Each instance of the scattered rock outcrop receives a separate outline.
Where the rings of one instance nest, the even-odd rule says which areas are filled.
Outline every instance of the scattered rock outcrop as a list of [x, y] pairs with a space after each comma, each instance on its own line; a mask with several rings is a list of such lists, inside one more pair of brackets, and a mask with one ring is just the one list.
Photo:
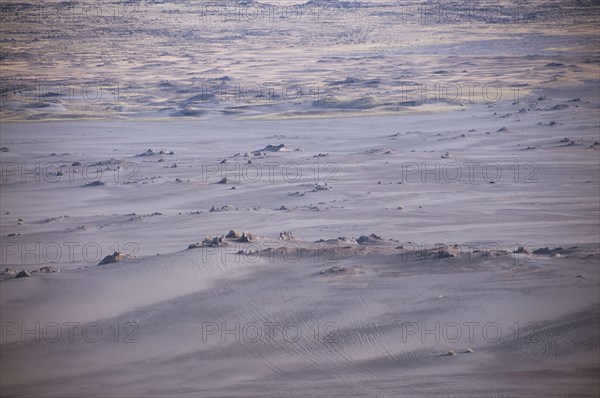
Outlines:
[[173, 151], [169, 151], [169, 152], [162, 150], [158, 152], [153, 151], [155, 150], [149, 149], [148, 150], [137, 155], [136, 156], [140, 157], [144, 156], [163, 155], [173, 155], [176, 153]]
[[202, 242], [193, 243], [188, 246], [188, 249], [193, 249], [203, 247], [222, 247], [227, 245], [227, 241], [224, 241], [224, 236], [216, 237], [210, 237], [208, 236], [204, 238]]
[[295, 238], [292, 232], [286, 231], [284, 231], [279, 234], [279, 240], [295, 240]]
[[88, 187], [103, 186], [106, 184], [98, 179], [97, 181], [95, 181], [85, 184], [84, 187]]
[[248, 243], [257, 241], [258, 239], [259, 238], [255, 235], [247, 231], [244, 231], [238, 240], [238, 242], [244, 243]]
[[380, 243], [382, 241], [381, 237], [375, 234], [372, 234], [368, 236], [363, 235], [359, 237], [356, 241], [358, 244], [363, 245], [371, 245]]
[[239, 208], [235, 207], [232, 205], [225, 205], [218, 208], [214, 206], [213, 205], [209, 211], [210, 212], [222, 212], [236, 210], [240, 210]]
[[25, 270], [23, 270], [16, 274], [15, 278], [18, 278], [31, 277], [31, 273]]
[[46, 273], [53, 273], [60, 272], [60, 270], [55, 268], [51, 266], [46, 266], [39, 269], [33, 271], [33, 272]]
[[283, 144], [278, 144], [280, 145], [268, 145], [261, 149], [257, 151], [259, 152], [287, 152], [292, 151]]
[[242, 236], [241, 235], [237, 230], [230, 230], [226, 236], [225, 237], [229, 239], [238, 239]]
[[553, 256], [557, 254], [559, 254], [565, 250], [561, 247], [559, 247], [552, 249], [548, 247], [543, 247], [545, 248], [540, 248], [534, 251], [533, 250], [533, 254], [540, 255], [548, 255]]
[[124, 253], [117, 251], [115, 251], [112, 255], [108, 255], [97, 265], [102, 265], [114, 263], [121, 262], [134, 258]]
[[346, 271], [346, 269], [342, 267], [336, 266], [334, 266], [326, 270], [321, 271], [320, 274], [337, 274]]
[[520, 246], [514, 251], [512, 252], [515, 254], [531, 254], [531, 252], [527, 249], [521, 246]]

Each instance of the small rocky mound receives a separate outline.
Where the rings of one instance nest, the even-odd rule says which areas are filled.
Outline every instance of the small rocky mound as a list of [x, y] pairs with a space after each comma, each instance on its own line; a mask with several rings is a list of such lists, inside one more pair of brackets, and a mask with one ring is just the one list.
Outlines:
[[346, 269], [338, 266], [334, 266], [326, 270], [321, 271], [320, 274], [337, 274], [346, 271]]
[[540, 248], [534, 251], [533, 250], [533, 254], [540, 255], [549, 255], [553, 256], [557, 254], [559, 254], [563, 251], [563, 247], [559, 247], [552, 249], [551, 249], [547, 247], [543, 248]]
[[8, 267], [0, 274], [5, 275], [12, 275], [17, 274], [17, 271], [9, 267]]
[[441, 248], [436, 254], [437, 258], [452, 258], [456, 257], [456, 255], [448, 250], [444, 248]]
[[198, 243], [193, 243], [188, 246], [188, 249], [193, 249], [203, 247], [219, 247], [226, 246], [227, 244], [224, 240], [224, 236], [218, 237], [210, 237], [208, 236], [204, 238], [202, 242]]
[[249, 243], [258, 240], [258, 237], [255, 235], [247, 231], [244, 231], [241, 236], [238, 240], [238, 242], [245, 243]]
[[282, 144], [278, 144], [280, 145], [267, 145], [266, 147], [259, 150], [257, 151], [260, 152], [283, 152], [292, 151], [288, 148], [284, 146], [286, 145]]
[[440, 246], [436, 254], [437, 258], [452, 258], [457, 257], [460, 253], [460, 249], [458, 245], [445, 245], [445, 244]]
[[321, 239], [320, 239], [314, 242], [317, 243], [324, 243], [322, 242], [334, 244], [341, 243], [352, 244], [356, 244], [357, 242], [354, 238], [340, 237], [339, 237], [335, 239], [327, 239], [329, 240]]
[[531, 252], [527, 249], [521, 246], [520, 246], [514, 251], [512, 252], [515, 254], [531, 254]]
[[[439, 244], [441, 245], [436, 245], [437, 247], [430, 249], [424, 249], [417, 252], [425, 259], [431, 259], [436, 260], [445, 259], [449, 259], [457, 257], [460, 253], [459, 245], [451, 245]], [[403, 248], [403, 245], [396, 248]]]
[[241, 235], [238, 231], [234, 230], [230, 230], [225, 237], [229, 239], [238, 239], [242, 236]]
[[5, 146], [4, 146], [0, 148], [0, 152], [10, 152], [9, 148]]
[[27, 271], [23, 270], [16, 274], [15, 278], [31, 277], [31, 273], [30, 273]]
[[111, 255], [109, 255], [104, 258], [98, 265], [102, 265], [120, 262], [122, 262], [126, 260], [133, 258], [132, 257], [128, 255], [118, 251], [116, 251]]
[[158, 152], [153, 151], [155, 150], [149, 149], [148, 150], [137, 155], [135, 155], [139, 157], [144, 156], [163, 155], [174, 155], [175, 153], [176, 152], [172, 151], [167, 152], [163, 150], [162, 150]]
[[327, 191], [332, 189], [326, 185], [315, 184], [314, 189], [313, 187], [313, 192], [322, 191]]
[[235, 210], [239, 210], [239, 208], [237, 208], [232, 205], [225, 205], [217, 209], [215, 206], [212, 206], [209, 212], [222, 212]]
[[60, 272], [60, 270], [55, 268], [51, 266], [46, 266], [32, 272], [47, 273], [53, 273]]
[[151, 156], [156, 154], [156, 152], [151, 149], [148, 149], [148, 150], [137, 155], [138, 156]]
[[372, 235], [366, 236], [362, 235], [356, 240], [358, 244], [363, 245], [371, 245], [381, 243], [379, 242], [383, 239], [381, 237], [375, 234], [370, 234]]
[[95, 181], [85, 184], [84, 187], [88, 187], [103, 186], [106, 184], [98, 179], [97, 181]]
[[295, 240], [295, 238], [292, 232], [286, 231], [284, 231], [279, 234], [279, 240]]

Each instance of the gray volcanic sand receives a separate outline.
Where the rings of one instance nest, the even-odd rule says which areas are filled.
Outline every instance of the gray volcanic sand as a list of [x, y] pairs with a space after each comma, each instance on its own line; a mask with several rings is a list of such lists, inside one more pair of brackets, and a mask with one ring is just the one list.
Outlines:
[[[36, 164], [50, 173], [79, 160], [81, 167], [65, 167], [63, 176], [7, 173], [1, 189], [4, 265], [20, 270], [52, 265], [63, 271], [1, 281], [2, 321], [20, 324], [81, 322], [70, 342], [66, 328], [59, 342], [35, 341], [35, 333], [19, 343], [20, 331], [2, 343], [2, 389], [15, 395], [234, 396], [594, 396], [598, 391], [598, 210], [597, 125], [590, 123], [599, 103], [593, 86], [580, 107], [518, 114], [514, 109], [530, 105], [474, 106], [464, 112], [358, 119], [278, 121], [238, 121], [228, 118], [176, 123], [86, 123], [4, 124], [1, 144], [11, 150], [2, 156], [6, 162]], [[263, 238], [254, 244], [231, 243], [223, 248], [184, 249], [206, 235], [224, 235], [229, 229], [250, 230]], [[77, 169], [111, 159], [120, 161], [120, 174], [102, 167], [101, 186], [83, 186], [96, 178], [92, 165], [87, 179]], [[463, 176], [414, 173], [413, 166], [442, 167], [452, 162], [462, 167]], [[116, 245], [139, 259], [100, 266], [94, 265]], [[96, 321], [104, 334], [98, 343], [86, 342], [80, 329]], [[563, 247], [559, 254], [512, 254], [520, 245], [530, 249]], [[251, 154], [256, 150], [282, 142], [293, 151]], [[24, 242], [39, 242], [39, 254], [22, 256]], [[439, 244], [458, 245], [450, 259], [438, 254]], [[570, 99], [549, 91], [547, 109]], [[481, 173], [484, 163], [499, 165], [503, 176]], [[291, 230], [298, 241], [278, 241], [279, 231]], [[382, 236], [358, 244], [353, 238], [373, 233]], [[84, 252], [83, 245], [97, 243], [103, 253]], [[283, 176], [282, 169], [291, 165], [303, 173]], [[52, 263], [55, 243], [64, 249], [58, 260]], [[136, 156], [150, 149], [174, 154]], [[67, 258], [67, 241], [80, 243]], [[289, 254], [268, 250], [287, 244]], [[468, 162], [480, 162], [469, 178]], [[510, 167], [517, 163], [521, 169], [518, 179]], [[115, 344], [114, 322], [122, 328]], [[320, 274], [336, 265], [345, 270]], [[578, 141], [574, 146], [562, 141], [566, 136]], [[137, 343], [122, 342], [131, 332]]]

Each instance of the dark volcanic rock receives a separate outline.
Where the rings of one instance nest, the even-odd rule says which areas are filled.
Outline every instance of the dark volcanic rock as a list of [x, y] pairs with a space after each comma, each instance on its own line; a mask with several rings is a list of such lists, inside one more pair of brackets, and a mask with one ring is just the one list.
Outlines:
[[347, 269], [338, 266], [334, 266], [326, 270], [321, 271], [320, 274], [335, 274], [343, 272], [347, 271], [345, 270]]
[[279, 239], [282, 240], [295, 240], [295, 238], [292, 232], [286, 231], [284, 231], [279, 234]]
[[546, 247], [544, 248], [540, 248], [534, 251], [533, 250], [533, 254], [540, 255], [553, 255], [558, 254], [563, 251], [563, 248], [562, 247], [558, 247], [553, 249]]
[[106, 184], [98, 179], [97, 181], [95, 181], [85, 184], [84, 187], [88, 187], [103, 186]]
[[224, 237], [231, 239], [238, 239], [242, 236], [241, 235], [238, 231], [234, 230], [230, 230], [226, 236]]
[[244, 231], [238, 241], [242, 243], [249, 243], [258, 240], [257, 236], [247, 231]]
[[109, 255], [104, 258], [98, 265], [102, 265], [120, 262], [122, 262], [126, 260], [133, 258], [132, 257], [128, 255], [118, 251], [116, 251], [111, 255]]
[[356, 240], [358, 244], [363, 245], [369, 245], [376, 244], [380, 243], [382, 239], [379, 235], [372, 234], [368, 236], [361, 236]]
[[15, 277], [16, 278], [31, 277], [31, 273], [30, 273], [27, 271], [23, 270], [19, 272]]

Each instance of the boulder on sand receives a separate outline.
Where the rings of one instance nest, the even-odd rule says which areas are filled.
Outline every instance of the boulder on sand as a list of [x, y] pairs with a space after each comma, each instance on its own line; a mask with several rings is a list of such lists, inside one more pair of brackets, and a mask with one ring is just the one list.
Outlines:
[[118, 251], [116, 251], [111, 255], [109, 255], [104, 258], [98, 265], [102, 265], [114, 263], [118, 262], [122, 262], [126, 260], [131, 259], [132, 257], [128, 255]]
[[553, 249], [551, 249], [548, 247], [543, 247], [545, 248], [540, 248], [534, 251], [533, 250], [533, 254], [540, 255], [553, 255], [562, 252], [564, 249], [562, 247], [558, 247]]
[[238, 241], [238, 242], [245, 243], [249, 243], [258, 240], [257, 236], [247, 231], [244, 231]]
[[292, 232], [286, 231], [284, 231], [279, 234], [279, 240], [295, 240], [295, 238]]
[[333, 266], [333, 267], [326, 270], [321, 271], [320, 274], [338, 274], [336, 273], [344, 272], [346, 269], [342, 267], [337, 266]]
[[226, 246], [227, 244], [224, 240], [224, 236], [216, 237], [210, 237], [208, 236], [204, 238], [202, 242], [198, 243], [193, 243], [188, 246], [188, 249], [193, 249], [203, 247], [219, 247]]
[[280, 144], [278, 145], [267, 145], [266, 147], [259, 150], [261, 152], [279, 152], [290, 151], [290, 149], [286, 147], [285, 146], [284, 144]]
[[370, 245], [379, 243], [382, 239], [381, 237], [375, 234], [372, 234], [368, 236], [361, 236], [356, 240], [358, 244], [363, 245]]
[[238, 231], [234, 230], [230, 230], [226, 236], [224, 237], [231, 239], [238, 239], [242, 236], [241, 235]]
[[51, 266], [47, 266], [43, 267], [32, 272], [49, 273], [53, 273], [60, 272], [60, 270], [55, 268]]
[[88, 183], [85, 184], [84, 187], [89, 187], [104, 186], [105, 184], [105, 183], [99, 180], [98, 180]]
[[512, 253], [517, 254], [531, 254], [531, 252], [527, 249], [522, 246], [519, 246], [517, 249], [512, 252]]
[[27, 271], [23, 270], [19, 272], [15, 277], [16, 278], [31, 277], [31, 274]]

